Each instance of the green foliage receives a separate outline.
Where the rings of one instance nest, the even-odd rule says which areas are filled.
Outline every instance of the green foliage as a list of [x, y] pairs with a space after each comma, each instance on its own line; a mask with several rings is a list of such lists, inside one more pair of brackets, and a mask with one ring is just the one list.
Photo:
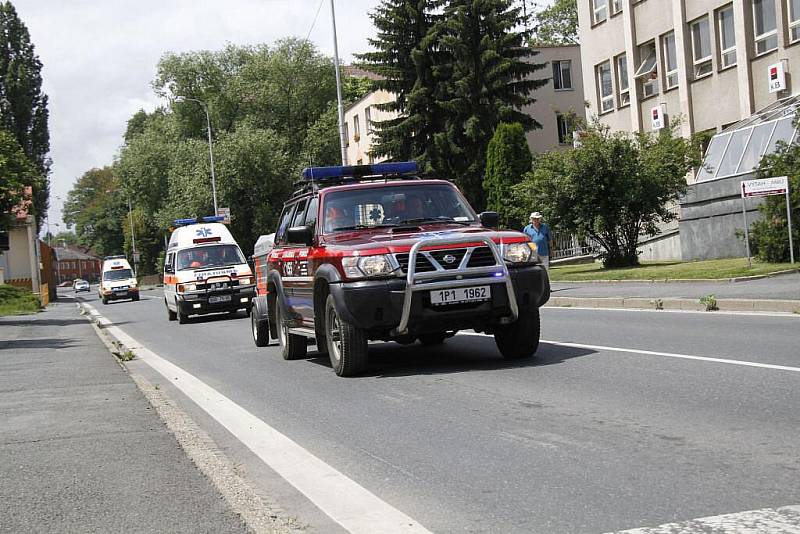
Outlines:
[[21, 148], [14, 135], [0, 127], [0, 230], [6, 229], [10, 223], [13, 216], [11, 210], [19, 206], [25, 201], [30, 200], [30, 195], [26, 194], [26, 187], [33, 187], [41, 184], [41, 177]]
[[551, 46], [579, 44], [578, 25], [577, 0], [555, 0], [552, 4], [533, 14], [533, 27], [531, 44], [535, 46]]
[[604, 264], [609, 267], [638, 265], [637, 245], [640, 237], [658, 235], [658, 222], [672, 220], [677, 216], [669, 207], [686, 188], [685, 174], [699, 163], [698, 151], [692, 142], [677, 135], [674, 127], [657, 134], [643, 133], [632, 136], [621, 132], [612, 133], [605, 127], [596, 123], [589, 126], [579, 148], [542, 154], [534, 160], [533, 169], [513, 190], [514, 215], [521, 221], [525, 220], [525, 213], [535, 208], [543, 212], [552, 226], [562, 231], [592, 237], [603, 245]]
[[39, 300], [30, 290], [18, 287], [7, 285], [0, 285], [0, 316], [17, 315], [33, 313], [38, 312], [41, 308], [41, 304]]
[[709, 294], [704, 296], [699, 299], [699, 303], [705, 307], [705, 311], [715, 311], [719, 309], [717, 305], [717, 300], [714, 294]]
[[[770, 262], [788, 262], [790, 258], [789, 243], [789, 235], [785, 196], [777, 195], [764, 198], [759, 207], [761, 218], [752, 224], [750, 237], [752, 250], [760, 260]], [[789, 185], [790, 203], [792, 215], [792, 232], [796, 258], [800, 257], [800, 145], [795, 144], [789, 145], [784, 144], [774, 153], [762, 158], [757, 173], [759, 178], [778, 176], [789, 176]]]
[[482, 185], [486, 164], [485, 158], [489, 140], [500, 122], [520, 123], [525, 131], [540, 127], [536, 120], [521, 110], [535, 101], [530, 94], [548, 81], [533, 79], [534, 73], [546, 65], [532, 61], [536, 52], [524, 45], [527, 35], [517, 30], [523, 23], [519, 8], [514, 8], [512, 0], [451, 0], [446, 4], [442, 20], [434, 29], [440, 56], [436, 60], [435, 71], [439, 80], [436, 90], [437, 104], [444, 113], [445, 128], [434, 136], [438, 155], [435, 167], [438, 175], [454, 179], [477, 210], [482, 210], [487, 203]]
[[74, 227], [78, 243], [91, 249], [100, 256], [121, 253], [123, 246], [122, 224], [127, 213], [127, 206], [125, 192], [121, 190], [119, 181], [112, 167], [107, 167], [91, 169], [81, 176], [70, 191], [64, 204], [62, 216], [68, 227]]
[[497, 128], [488, 146], [486, 170], [483, 187], [487, 194], [487, 209], [498, 212], [502, 226], [508, 226], [512, 223], [513, 219], [509, 203], [513, 186], [522, 181], [523, 175], [531, 170], [531, 154], [522, 125], [501, 123]]
[[35, 51], [27, 28], [19, 18], [15, 9], [11, 2], [0, 2], [0, 127], [11, 133], [16, 139], [25, 154], [31, 162], [39, 177], [33, 184], [33, 210], [39, 224], [47, 210], [49, 199], [49, 161], [48, 98], [41, 90], [42, 79], [41, 74], [42, 65]]

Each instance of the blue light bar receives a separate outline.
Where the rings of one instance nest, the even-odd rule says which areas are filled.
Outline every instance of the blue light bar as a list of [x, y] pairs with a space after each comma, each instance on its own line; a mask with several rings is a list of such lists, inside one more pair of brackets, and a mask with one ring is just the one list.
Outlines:
[[206, 216], [204, 217], [177, 219], [174, 221], [176, 226], [180, 226], [193, 224], [197, 224], [218, 222], [222, 222], [225, 218], [222, 216]]
[[316, 167], [305, 168], [302, 173], [303, 179], [307, 181], [318, 181], [349, 177], [358, 178], [364, 177], [394, 175], [407, 174], [413, 174], [418, 172], [418, 167], [417, 163], [413, 161], [407, 162], [381, 163], [367, 165]]

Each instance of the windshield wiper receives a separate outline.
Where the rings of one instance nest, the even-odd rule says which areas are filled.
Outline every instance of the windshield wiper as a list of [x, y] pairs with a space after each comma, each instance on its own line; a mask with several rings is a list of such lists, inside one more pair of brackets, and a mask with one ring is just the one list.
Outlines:
[[440, 222], [453, 223], [468, 226], [471, 224], [469, 221], [458, 221], [451, 217], [445, 216], [439, 216], [437, 217], [424, 217], [409, 219], [404, 220], [399, 222], [398, 225], [411, 224], [416, 224], [428, 222]]

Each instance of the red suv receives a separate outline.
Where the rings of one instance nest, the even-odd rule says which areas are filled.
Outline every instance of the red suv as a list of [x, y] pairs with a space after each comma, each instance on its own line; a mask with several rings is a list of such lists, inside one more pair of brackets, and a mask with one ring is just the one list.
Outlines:
[[456, 187], [446, 180], [416, 179], [417, 164], [409, 162], [344, 167], [323, 167], [304, 169], [302, 186], [285, 204], [275, 237], [274, 248], [262, 256], [254, 256], [259, 288], [252, 315], [253, 334], [257, 345], [264, 346], [270, 336], [279, 340], [285, 360], [304, 357], [309, 343], [316, 343], [318, 351], [329, 355], [333, 369], [339, 376], [351, 376], [365, 369], [368, 358], [368, 340], [390, 340], [406, 343], [439, 344], [462, 329], [493, 334], [501, 354], [508, 359], [533, 356], [539, 344], [539, 309], [550, 297], [548, 273], [538, 264], [535, 245], [520, 231], [495, 230], [498, 214], [491, 212], [476, 214]]

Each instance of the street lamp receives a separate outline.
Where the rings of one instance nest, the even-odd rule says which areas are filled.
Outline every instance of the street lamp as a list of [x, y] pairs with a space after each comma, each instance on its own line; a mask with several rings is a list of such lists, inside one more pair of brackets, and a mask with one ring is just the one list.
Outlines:
[[205, 112], [207, 121], [207, 129], [209, 149], [210, 165], [211, 170], [212, 190], [214, 209], [214, 215], [218, 215], [217, 197], [216, 190], [214, 160], [213, 155], [212, 134], [209, 111], [207, 104], [199, 99], [186, 97], [178, 95], [175, 99], [176, 102], [192, 101], [200, 104]]
[[334, 0], [330, 0], [331, 17], [333, 33], [334, 55], [334, 64], [336, 77], [337, 99], [337, 107], [340, 145], [342, 165], [347, 165], [347, 151], [346, 147], [347, 143], [344, 126], [344, 110], [341, 84], [337, 34], [336, 27], [336, 22]]

